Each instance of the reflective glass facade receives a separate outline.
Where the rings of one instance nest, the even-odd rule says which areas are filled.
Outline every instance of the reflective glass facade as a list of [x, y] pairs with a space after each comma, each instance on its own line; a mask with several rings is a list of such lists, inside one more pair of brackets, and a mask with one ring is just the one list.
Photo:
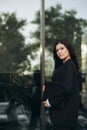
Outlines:
[[41, 88], [45, 81], [51, 81], [52, 76], [54, 68], [53, 53], [53, 46], [57, 39], [62, 38], [67, 38], [73, 43], [75, 47], [77, 52], [81, 70], [82, 74], [81, 98], [82, 103], [87, 109], [86, 103], [87, 105], [87, 65], [86, 67], [87, 61], [87, 34], [87, 27], [85, 23], [87, 19], [86, 13], [85, 13], [87, 9], [86, 4], [87, 6], [87, 0], [65, 0], [52, 0], [31, 0], [33, 1], [25, 0], [14, 0], [16, 1], [8, 0], [9, 1], [4, 0], [0, 0], [0, 6], [1, 4], [0, 13], [0, 64], [0, 102], [11, 102], [22, 104], [29, 120], [28, 125], [28, 129], [33, 130], [37, 129], [45, 130], [52, 129], [52, 125], [49, 116], [49, 111], [44, 111], [44, 109], [41, 105], [41, 99], [42, 93]]

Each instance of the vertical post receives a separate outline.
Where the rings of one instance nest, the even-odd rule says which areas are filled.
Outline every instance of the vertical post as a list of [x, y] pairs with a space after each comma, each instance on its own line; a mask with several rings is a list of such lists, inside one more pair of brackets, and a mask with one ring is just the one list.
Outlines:
[[[40, 56], [41, 59], [40, 60], [41, 64], [40, 62], [41, 71], [41, 75], [42, 79], [41, 77], [42, 81], [42, 87], [45, 81], [45, 12], [44, 7], [45, 3], [44, 5], [45, 1], [46, 0], [41, 0], [41, 8], [40, 15], [41, 29], [40, 36], [41, 40], [40, 49], [40, 54], [41, 58]], [[40, 130], [45, 130], [46, 128], [45, 129], [46, 125], [45, 112], [45, 110], [42, 104], [41, 105], [41, 114], [40, 118], [41, 116], [40, 120], [41, 118], [40, 126]], [[42, 94], [43, 96], [43, 91]]]

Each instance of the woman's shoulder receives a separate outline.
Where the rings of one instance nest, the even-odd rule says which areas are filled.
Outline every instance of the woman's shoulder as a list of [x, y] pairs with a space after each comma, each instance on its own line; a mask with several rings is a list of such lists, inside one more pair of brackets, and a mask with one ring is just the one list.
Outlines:
[[76, 67], [75, 64], [72, 59], [67, 60], [64, 64], [66, 66], [71, 66]]
[[70, 70], [68, 71], [72, 71], [76, 70], [76, 66], [72, 59], [70, 59], [64, 63], [62, 67], [64, 70], [65, 71]]
[[74, 63], [72, 59], [67, 60], [64, 64], [63, 64], [54, 71], [54, 74], [56, 72], [60, 73], [58, 72], [62, 73], [64, 71], [71, 70], [75, 70], [76, 69], [76, 65]]

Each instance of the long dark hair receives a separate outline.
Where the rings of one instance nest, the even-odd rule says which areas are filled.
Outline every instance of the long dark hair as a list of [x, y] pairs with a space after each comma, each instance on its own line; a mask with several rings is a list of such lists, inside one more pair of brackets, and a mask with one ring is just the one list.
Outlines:
[[55, 69], [56, 69], [63, 64], [63, 61], [57, 56], [56, 49], [56, 45], [58, 45], [60, 43], [64, 45], [68, 50], [70, 54], [71, 59], [72, 59], [75, 64], [78, 71], [79, 71], [79, 66], [77, 58], [75, 49], [74, 48], [70, 42], [71, 41], [69, 41], [65, 39], [61, 39], [57, 41], [54, 45], [53, 50], [53, 54], [55, 65]]

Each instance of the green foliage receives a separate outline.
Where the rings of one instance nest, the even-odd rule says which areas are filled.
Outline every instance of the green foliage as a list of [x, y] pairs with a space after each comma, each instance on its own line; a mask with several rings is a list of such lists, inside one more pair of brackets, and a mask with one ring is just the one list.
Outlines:
[[2, 13], [4, 14], [0, 14], [0, 64], [1, 62], [0, 67], [0, 72], [23, 72], [26, 68], [27, 65], [30, 65], [30, 63], [27, 58], [27, 56], [29, 53], [29, 46], [25, 45], [25, 38], [23, 34], [22, 33], [23, 28], [26, 24], [26, 20], [21, 20], [17, 19], [16, 14], [14, 13], [11, 14], [7, 13]]
[[[79, 55], [79, 59], [81, 62], [81, 37], [84, 32], [84, 30], [87, 26], [87, 20], [85, 20], [81, 18], [76, 18], [76, 16], [77, 12], [74, 10], [67, 11], [67, 9], [63, 14], [62, 10], [62, 6], [60, 5], [56, 5], [55, 7], [53, 6], [46, 10], [45, 11], [45, 41], [46, 49], [47, 47], [49, 51], [52, 52], [52, 48], [53, 44], [58, 40], [56, 39], [66, 38], [70, 40], [74, 45], [77, 49], [78, 57]], [[36, 14], [36, 19], [32, 21], [32, 23], [37, 25], [37, 29], [36, 31], [31, 33], [32, 37], [35, 37], [39, 42], [40, 36], [40, 14], [39, 10]]]
[[34, 60], [35, 54], [33, 54], [32, 50], [37, 50], [36, 48], [38, 47], [38, 43], [34, 45], [29, 44], [25, 44], [25, 38], [23, 34], [22, 33], [23, 28], [26, 24], [26, 20], [19, 19], [17, 18], [15, 13], [10, 14], [8, 13], [4, 13], [0, 14], [0, 93], [0, 101], [4, 101], [11, 100], [12, 97], [23, 99], [24, 103], [26, 102], [27, 98], [30, 94], [29, 93], [32, 79], [31, 75], [24, 75], [23, 73], [24, 71], [28, 71], [28, 73], [31, 69], [31, 62], [30, 64], [31, 59]]

